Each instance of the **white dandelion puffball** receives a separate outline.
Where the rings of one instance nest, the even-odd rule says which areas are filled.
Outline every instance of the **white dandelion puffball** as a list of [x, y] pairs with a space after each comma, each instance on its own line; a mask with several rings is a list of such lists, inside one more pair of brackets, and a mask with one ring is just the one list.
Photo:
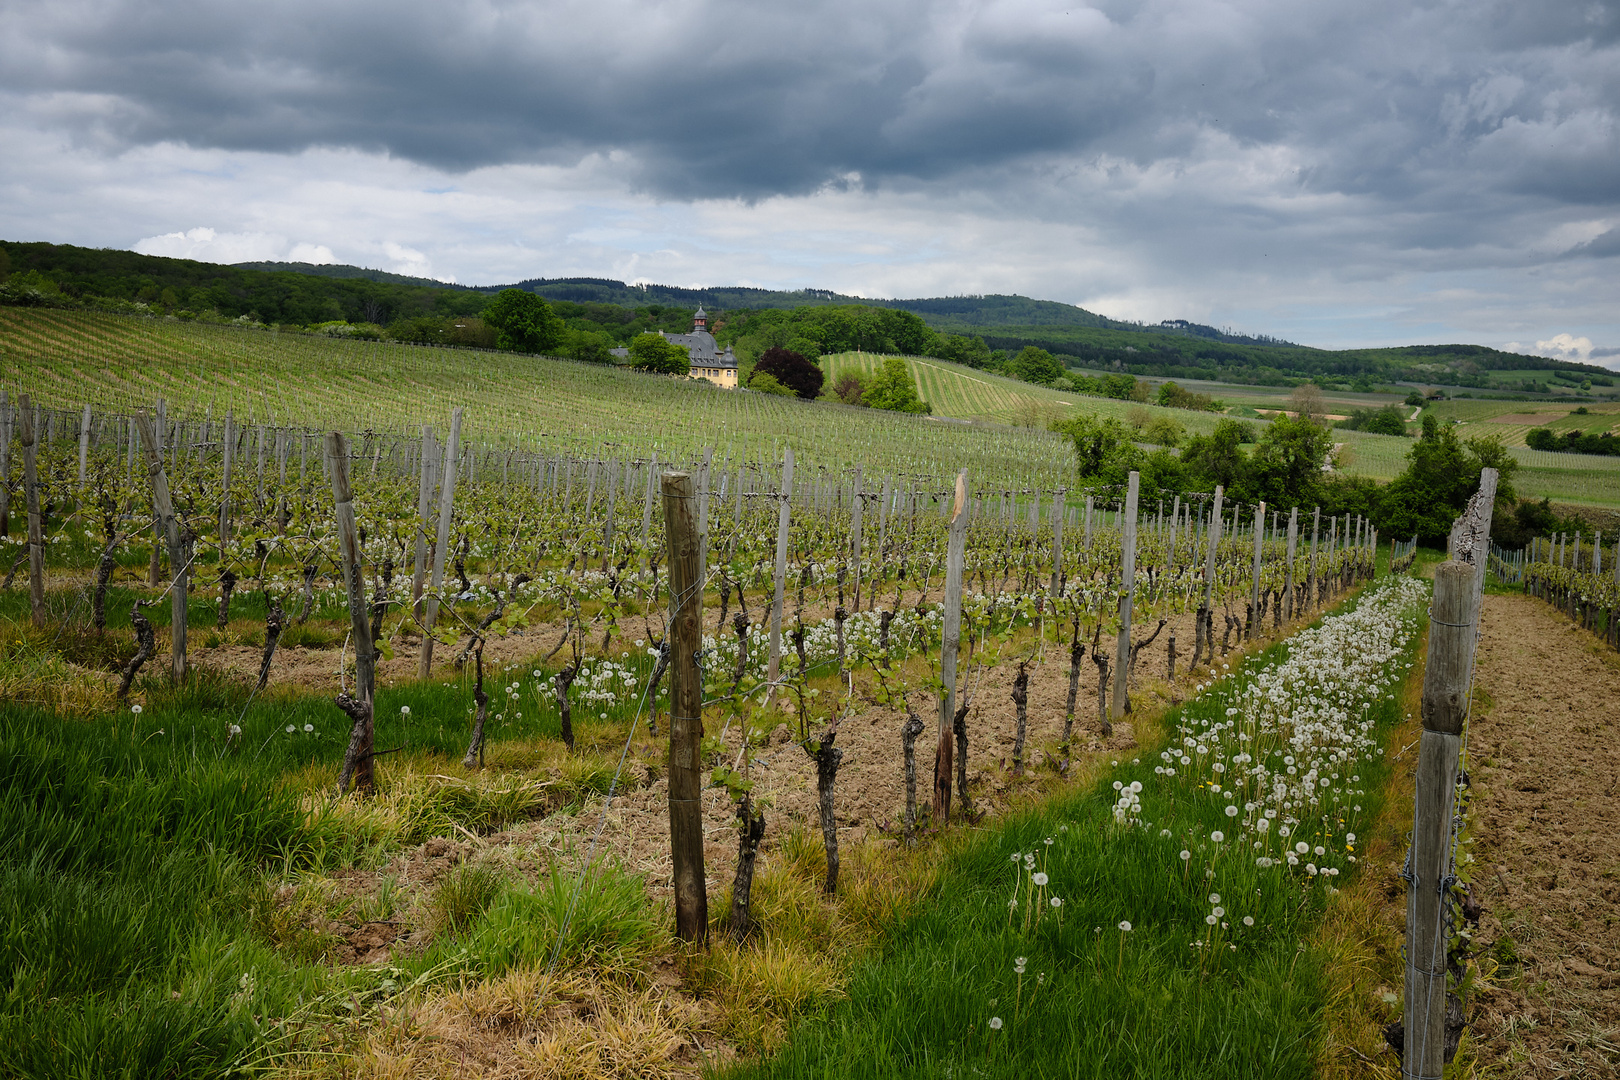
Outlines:
[[1348, 833], [1346, 836], [1347, 843], [1354, 843], [1356, 840], [1356, 835], [1353, 833]]
[[285, 727], [285, 732], [289, 734], [296, 732], [296, 725], [290, 724]]
[[1130, 932], [1132, 929], [1132, 924], [1127, 920], [1122, 920], [1118, 925], [1119, 930], [1123, 932]]
[[1269, 819], [1261, 818], [1255, 822], [1255, 827], [1258, 832], [1263, 833], [1269, 831], [1270, 823]]
[[1180, 859], [1185, 862], [1190, 859], [1190, 851], [1183, 849], [1179, 854]]
[[407, 705], [402, 705], [400, 709], [400, 716], [407, 716], [411, 715], [411, 708]]
[[1254, 924], [1254, 920], [1252, 916], [1245, 916], [1242, 921], [1246, 927], [1252, 927]]
[[1212, 905], [1217, 905], [1222, 901], [1219, 893], [1211, 893], [1208, 898], [1208, 902]]
[[1206, 924], [1213, 926], [1217, 924], [1219, 920], [1215, 915], [1212, 914], [1205, 917]]
[[1033, 883], [1038, 886], [1045, 886], [1049, 879], [1047, 874], [1043, 872], [1037, 872], [1032, 877]]
[[1220, 843], [1224, 841], [1225, 837], [1223, 832], [1216, 830], [1211, 833], [1210, 836], [1211, 840], [1216, 843]]
[[1220, 918], [1224, 916], [1226, 910], [1222, 907], [1218, 906], [1212, 909], [1212, 913], [1216, 918]]
[[1050, 900], [1050, 904], [1053, 908], [1057, 908], [1061, 907], [1063, 902], [1061, 898], [1053, 895]]
[[1306, 843], [1302, 841], [1295, 844], [1295, 851], [1302, 855], [1308, 853], [1311, 847]]
[[314, 725], [310, 723], [306, 723], [303, 727], [303, 731], [306, 733], [313, 733], [315, 729], [314, 730]]
[[1226, 816], [1230, 818], [1235, 818], [1239, 812], [1237, 807], [1234, 805], [1228, 805], [1225, 809]]
[[1001, 1030], [1003, 1026], [1003, 1020], [999, 1017], [992, 1017], [989, 1022], [989, 1027], [993, 1030]]

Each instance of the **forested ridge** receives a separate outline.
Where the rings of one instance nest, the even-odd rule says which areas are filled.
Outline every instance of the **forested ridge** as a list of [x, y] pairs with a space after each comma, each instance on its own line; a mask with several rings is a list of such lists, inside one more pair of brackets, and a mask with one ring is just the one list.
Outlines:
[[1306, 379], [1370, 391], [1378, 383], [1408, 381], [1512, 392], [1544, 392], [1553, 386], [1612, 385], [1608, 369], [1464, 344], [1432, 344], [1370, 349], [1326, 350], [1180, 320], [1150, 325], [1114, 320], [1072, 305], [1012, 295], [981, 295], [893, 300], [860, 298], [823, 290], [780, 291], [740, 287], [689, 289], [585, 277], [527, 280], [504, 286], [471, 287], [350, 266], [277, 263], [225, 265], [66, 245], [8, 242], [0, 244], [0, 302], [43, 303], [187, 318], [213, 318], [450, 344], [493, 346], [496, 335], [476, 318], [502, 289], [516, 288], [545, 298], [559, 317], [562, 336], [548, 346], [578, 358], [606, 361], [608, 352], [648, 330], [686, 331], [694, 308], [704, 306], [721, 345], [733, 344], [746, 364], [770, 346], [786, 347], [812, 356], [847, 350], [931, 355], [1009, 374], [1047, 369], [1045, 362], [1019, 364], [1019, 356], [1038, 349], [1059, 365], [1149, 377], [1282, 385]]

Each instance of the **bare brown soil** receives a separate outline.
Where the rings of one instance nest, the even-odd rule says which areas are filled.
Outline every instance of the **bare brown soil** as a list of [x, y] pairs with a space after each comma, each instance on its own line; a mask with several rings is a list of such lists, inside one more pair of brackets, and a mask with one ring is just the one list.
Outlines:
[[1473, 1031], [1479, 1058], [1492, 1074], [1513, 1077], [1620, 1077], [1620, 809], [1614, 801], [1620, 770], [1620, 658], [1537, 599], [1519, 596], [1487, 596], [1475, 679], [1494, 704], [1472, 720], [1469, 738], [1473, 769], [1474, 893], [1486, 909], [1475, 941], [1486, 951], [1481, 967], [1493, 974], [1478, 998]]

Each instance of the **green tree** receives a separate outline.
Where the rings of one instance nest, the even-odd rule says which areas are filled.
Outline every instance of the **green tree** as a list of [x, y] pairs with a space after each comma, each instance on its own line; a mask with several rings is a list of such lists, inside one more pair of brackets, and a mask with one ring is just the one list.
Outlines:
[[1245, 475], [1248, 462], [1242, 446], [1254, 441], [1253, 429], [1248, 423], [1224, 417], [1217, 424], [1213, 434], [1206, 436], [1195, 436], [1188, 440], [1182, 451], [1181, 458], [1194, 482], [1199, 488], [1210, 488], [1220, 485], [1229, 490], [1236, 488]]
[[1259, 498], [1277, 506], [1309, 506], [1319, 501], [1319, 490], [1323, 466], [1332, 447], [1331, 430], [1303, 416], [1298, 418], [1280, 417], [1272, 422], [1262, 436], [1251, 457], [1249, 466], [1250, 498]]
[[504, 290], [482, 311], [483, 322], [496, 329], [497, 347], [503, 350], [536, 353], [551, 352], [562, 342], [565, 331], [564, 324], [544, 299], [530, 292], [514, 288]]
[[749, 377], [745, 384], [747, 388], [758, 392], [780, 396], [794, 397], [798, 396], [796, 391], [780, 382], [776, 377], [767, 371], [756, 369]]
[[1046, 350], [1033, 345], [1025, 347], [1003, 366], [1006, 373], [1027, 382], [1048, 386], [1058, 378], [1064, 376], [1066, 369]]
[[633, 338], [627, 347], [631, 366], [636, 369], [654, 373], [681, 375], [688, 375], [690, 371], [689, 349], [671, 342], [659, 333], [644, 333]]
[[1497, 502], [1493, 514], [1512, 514], [1516, 501], [1512, 480], [1517, 464], [1497, 437], [1479, 438], [1462, 443], [1451, 426], [1440, 424], [1431, 413], [1423, 417], [1423, 433], [1409, 453], [1407, 469], [1383, 490], [1375, 520], [1381, 530], [1392, 537], [1418, 536], [1426, 545], [1444, 545], [1455, 518], [1464, 510], [1470, 497], [1478, 490], [1482, 469], [1489, 466], [1499, 471]]
[[1083, 414], [1053, 423], [1052, 430], [1069, 437], [1074, 447], [1079, 478], [1117, 484], [1126, 482], [1130, 470], [1137, 468], [1143, 456], [1133, 440], [1131, 432], [1117, 418]]
[[869, 407], [892, 411], [927, 414], [931, 411], [930, 406], [919, 398], [915, 382], [905, 361], [895, 357], [885, 358], [881, 370], [868, 381], [862, 394], [862, 402]]
[[761, 355], [755, 365], [755, 374], [769, 374], [779, 383], [790, 388], [802, 398], [812, 400], [819, 396], [826, 377], [821, 368], [801, 354], [785, 348], [773, 346]]

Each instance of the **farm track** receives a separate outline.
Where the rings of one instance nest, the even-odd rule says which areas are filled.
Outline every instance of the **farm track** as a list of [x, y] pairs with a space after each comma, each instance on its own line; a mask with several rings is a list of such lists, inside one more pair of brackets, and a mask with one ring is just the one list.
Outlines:
[[1620, 842], [1620, 808], [1614, 800], [1620, 769], [1620, 658], [1537, 599], [1510, 595], [1486, 597], [1475, 681], [1493, 704], [1470, 722], [1475, 847], [1474, 894], [1486, 909], [1475, 944], [1500, 968], [1479, 997], [1472, 1031], [1481, 1065], [1500, 1077], [1620, 1077]]

